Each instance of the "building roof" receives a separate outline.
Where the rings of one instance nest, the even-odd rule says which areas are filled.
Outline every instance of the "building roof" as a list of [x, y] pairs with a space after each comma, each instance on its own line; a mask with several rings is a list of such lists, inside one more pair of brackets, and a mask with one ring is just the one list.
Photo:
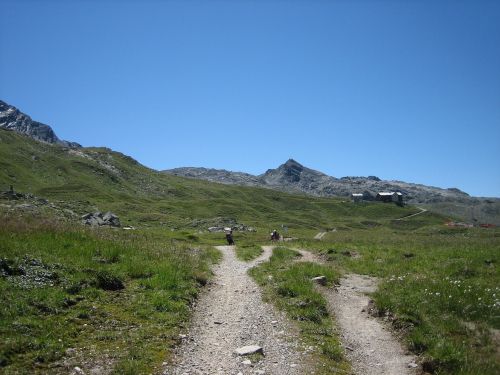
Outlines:
[[401, 196], [402, 196], [402, 193], [400, 192], [379, 192], [378, 195], [383, 196], [391, 196], [395, 194]]

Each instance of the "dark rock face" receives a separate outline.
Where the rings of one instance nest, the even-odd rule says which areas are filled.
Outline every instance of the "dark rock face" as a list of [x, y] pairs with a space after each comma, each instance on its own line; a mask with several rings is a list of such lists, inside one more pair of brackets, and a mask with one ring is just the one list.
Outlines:
[[32, 138], [40, 141], [74, 148], [81, 147], [78, 143], [65, 141], [58, 138], [52, 128], [48, 125], [34, 121], [28, 116], [20, 111], [16, 108], [0, 100], [0, 127], [18, 132], [27, 135]]
[[302, 165], [293, 159], [289, 159], [287, 162], [275, 169], [270, 169], [258, 177], [261, 182], [261, 186], [270, 187], [288, 192], [303, 193], [320, 196], [324, 196], [339, 195], [333, 190], [329, 191], [330, 187], [329, 182], [332, 178], [322, 173], [308, 168]]

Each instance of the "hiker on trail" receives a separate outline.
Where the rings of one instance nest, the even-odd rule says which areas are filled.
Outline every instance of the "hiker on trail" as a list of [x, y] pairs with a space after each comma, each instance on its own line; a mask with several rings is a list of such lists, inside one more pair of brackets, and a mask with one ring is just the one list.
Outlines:
[[228, 230], [230, 231], [226, 231], [226, 239], [228, 243], [229, 246], [234, 245], [234, 242], [232, 234], [232, 230]]
[[271, 234], [271, 241], [279, 241], [280, 238], [279, 234], [276, 230], [272, 230], [274, 231]]

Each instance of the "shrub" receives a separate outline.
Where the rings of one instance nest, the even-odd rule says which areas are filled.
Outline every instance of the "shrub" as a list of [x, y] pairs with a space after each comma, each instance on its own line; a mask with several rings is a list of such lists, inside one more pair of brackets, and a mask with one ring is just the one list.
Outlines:
[[109, 271], [102, 270], [95, 273], [95, 285], [99, 288], [105, 290], [114, 291], [124, 289], [125, 287], [122, 280], [115, 275]]

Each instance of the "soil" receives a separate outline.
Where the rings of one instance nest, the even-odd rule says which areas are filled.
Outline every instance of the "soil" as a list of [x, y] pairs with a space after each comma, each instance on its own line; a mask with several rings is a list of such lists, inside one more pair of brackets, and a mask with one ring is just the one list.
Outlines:
[[[311, 372], [307, 370], [308, 356], [303, 350], [298, 334], [294, 326], [270, 304], [263, 302], [260, 289], [247, 273], [248, 269], [261, 262], [267, 261], [272, 252], [272, 247], [263, 247], [264, 251], [262, 255], [252, 262], [246, 263], [236, 259], [232, 246], [219, 246], [218, 248], [224, 255], [222, 262], [214, 269], [215, 275], [214, 279], [200, 298], [195, 309], [191, 327], [183, 339], [183, 343], [176, 351], [173, 365], [166, 368], [163, 374], [243, 374], [306, 374]], [[248, 345], [257, 345], [263, 348], [264, 355], [254, 355], [249, 357], [239, 356], [234, 353], [236, 349]], [[250, 360], [252, 364], [243, 364], [245, 360]]]
[[341, 333], [341, 340], [346, 351], [346, 355], [349, 359], [356, 374], [389, 375], [418, 374], [422, 372], [415, 363], [416, 357], [407, 353], [386, 325], [381, 320], [369, 315], [367, 306], [371, 300], [367, 294], [376, 291], [376, 279], [368, 276], [351, 274], [341, 279], [337, 290], [330, 288], [321, 288], [328, 301], [329, 308], [335, 317]]

